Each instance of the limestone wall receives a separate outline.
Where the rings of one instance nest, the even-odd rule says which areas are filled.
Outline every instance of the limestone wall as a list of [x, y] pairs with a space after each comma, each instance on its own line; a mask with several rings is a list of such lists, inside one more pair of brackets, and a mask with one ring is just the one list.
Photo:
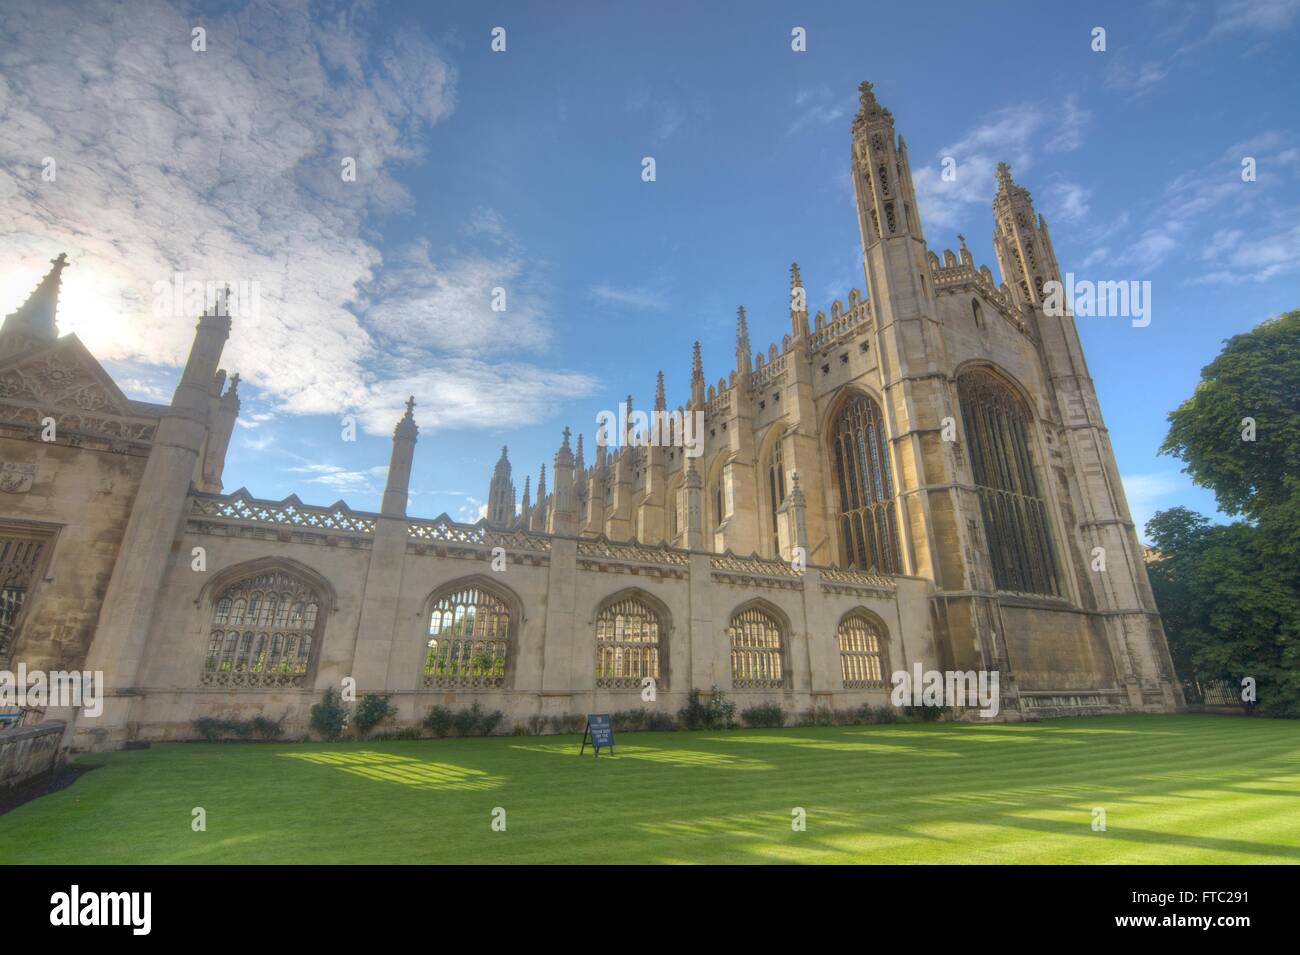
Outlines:
[[54, 769], [61, 765], [66, 755], [66, 749], [63, 744], [66, 725], [63, 721], [49, 721], [32, 726], [0, 730], [0, 789], [5, 789], [22, 784]]
[[[284, 718], [287, 734], [305, 733], [309, 707], [330, 687], [363, 669], [356, 656], [359, 632], [388, 659], [382, 680], [358, 680], [357, 693], [389, 692], [400, 711], [399, 723], [416, 724], [434, 704], [457, 708], [478, 702], [518, 724], [532, 716], [623, 710], [645, 705], [672, 714], [684, 705], [690, 688], [720, 687], [744, 706], [775, 701], [792, 713], [814, 706], [846, 708], [887, 702], [888, 687], [844, 690], [835, 631], [844, 613], [861, 607], [876, 618], [887, 635], [885, 670], [908, 668], [915, 659], [934, 666], [926, 582], [908, 577], [882, 578], [814, 567], [801, 574], [778, 562], [586, 540], [503, 534], [479, 541], [436, 539], [475, 536], [467, 526], [412, 522], [407, 551], [394, 580], [376, 581], [370, 567], [374, 542], [365, 533], [319, 534], [310, 529], [275, 530], [251, 521], [192, 518], [173, 553], [138, 687], [119, 687], [108, 674], [109, 692], [131, 694], [130, 738], [193, 738], [192, 720], [201, 715]], [[328, 603], [319, 655], [308, 686], [216, 688], [200, 685], [214, 605], [225, 583], [250, 570], [275, 564], [323, 581]], [[425, 687], [423, 671], [431, 599], [447, 585], [477, 580], [506, 596], [519, 615], [502, 688]], [[615, 689], [596, 686], [596, 616], [602, 604], [628, 591], [646, 596], [663, 618], [663, 663], [656, 701], [644, 704], [638, 688]], [[755, 601], [783, 624], [785, 689], [732, 690], [728, 625], [737, 609]], [[366, 633], [365, 588], [391, 589], [392, 631]], [[505, 553], [504, 567], [493, 571], [494, 541]], [[207, 569], [196, 572], [192, 554], [202, 547]], [[84, 719], [78, 731], [91, 733], [93, 721]]]
[[42, 577], [26, 596], [26, 606], [12, 660], [24, 660], [31, 669], [59, 669], [79, 667], [85, 658], [146, 460], [140, 455], [0, 436], [0, 458], [7, 464], [25, 465], [36, 470], [29, 486], [0, 494], [0, 522], [48, 530], [49, 536]]

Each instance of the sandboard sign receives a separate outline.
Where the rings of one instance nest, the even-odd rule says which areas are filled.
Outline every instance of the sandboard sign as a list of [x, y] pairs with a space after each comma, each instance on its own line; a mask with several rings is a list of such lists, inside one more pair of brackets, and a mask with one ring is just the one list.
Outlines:
[[612, 755], [614, 744], [611, 717], [607, 714], [588, 714], [580, 756], [585, 753], [585, 748], [589, 740], [594, 750], [594, 755], [598, 758], [600, 748], [605, 747]]

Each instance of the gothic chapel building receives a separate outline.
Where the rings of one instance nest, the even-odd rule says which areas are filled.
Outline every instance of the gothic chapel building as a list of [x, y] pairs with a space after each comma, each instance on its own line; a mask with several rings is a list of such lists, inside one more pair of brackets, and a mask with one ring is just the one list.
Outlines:
[[[852, 128], [851, 160], [866, 284], [809, 321], [798, 266], [793, 267], [789, 334], [755, 355], [741, 308], [734, 371], [707, 385], [697, 343], [687, 404], [669, 415], [661, 374], [654, 406], [679, 428], [682, 414], [704, 412], [703, 454], [625, 436], [616, 447], [564, 443], [519, 504], [505, 449], [490, 482], [486, 517], [474, 525], [407, 515], [407, 490], [418, 433], [412, 401], [397, 426], [380, 512], [223, 492], [222, 467], [239, 407], [238, 380], [218, 368], [231, 323], [220, 306], [202, 315], [178, 388], [167, 406], [128, 399], [74, 334], [59, 337], [54, 323], [63, 257], [0, 330], [0, 669], [103, 671], [108, 695], [102, 716], [66, 712], [80, 747], [112, 747], [134, 739], [186, 738], [198, 716], [264, 714], [303, 734], [310, 704], [351, 676], [359, 692], [389, 692], [404, 724], [417, 724], [432, 705], [502, 709], [510, 726], [537, 717], [651, 707], [675, 713], [691, 689], [722, 688], [744, 706], [774, 701], [790, 712], [886, 703], [894, 670], [998, 670], [1002, 717], [1179, 709], [1181, 698], [1108, 437], [1072, 317], [1044, 313], [1043, 283], [1061, 276], [1046, 223], [1005, 165], [998, 166], [993, 237], [1001, 283], [965, 249], [937, 256], [925, 243], [906, 148], [867, 83]], [[655, 678], [655, 700], [643, 702], [644, 677]]]

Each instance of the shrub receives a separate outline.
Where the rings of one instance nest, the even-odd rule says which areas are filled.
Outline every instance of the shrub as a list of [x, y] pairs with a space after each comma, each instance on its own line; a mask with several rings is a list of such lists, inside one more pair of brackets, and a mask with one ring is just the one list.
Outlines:
[[359, 736], [364, 738], [373, 728], [386, 721], [393, 719], [397, 713], [397, 709], [386, 694], [363, 694], [356, 707], [352, 718], [352, 722]]
[[418, 727], [411, 726], [409, 727], [403, 727], [378, 734], [377, 739], [383, 741], [397, 741], [418, 740], [423, 738], [422, 730]]
[[684, 727], [689, 730], [694, 730], [706, 727], [709, 714], [708, 706], [701, 701], [699, 689], [691, 689], [688, 694], [688, 702], [679, 712], [679, 720]]
[[216, 742], [221, 738], [224, 728], [224, 721], [213, 717], [202, 717], [192, 721], [192, 725], [199, 734], [208, 742]]
[[618, 712], [611, 714], [611, 726], [615, 732], [632, 732], [639, 731], [644, 728], [647, 712], [643, 709], [633, 709]]
[[527, 721], [527, 729], [528, 735], [544, 735], [547, 725], [547, 717], [540, 715], [531, 715]]
[[886, 704], [874, 708], [869, 705], [862, 707], [864, 722], [883, 724], [895, 723], [899, 721], [900, 713], [893, 705]]
[[504, 715], [501, 710], [494, 710], [489, 712], [484, 713], [480, 716], [478, 729], [481, 735], [487, 736], [491, 736], [504, 717]]
[[347, 725], [348, 714], [340, 699], [338, 691], [332, 687], [326, 690], [323, 700], [311, 707], [309, 724], [312, 730], [326, 740], [331, 741], [337, 740], [342, 734]]
[[748, 708], [740, 713], [741, 719], [746, 726], [754, 728], [765, 727], [784, 727], [786, 715], [783, 709], [777, 704], [761, 704]]
[[446, 707], [435, 705], [428, 712], [423, 720], [423, 726], [433, 732], [435, 736], [442, 738], [448, 736], [452, 728], [454, 716], [453, 711]]
[[252, 734], [264, 740], [270, 740], [278, 738], [282, 732], [283, 716], [279, 722], [262, 715], [258, 715], [251, 720], [249, 725]]
[[482, 706], [476, 701], [470, 708], [461, 710], [455, 713], [452, 718], [452, 724], [458, 735], [464, 737], [472, 735], [479, 727], [482, 715]]
[[688, 695], [688, 703], [679, 713], [679, 718], [685, 729], [709, 729], [728, 728], [734, 725], [736, 705], [733, 701], [728, 700], [724, 692], [715, 685], [711, 688], [711, 699], [706, 703], [700, 699], [700, 690], [692, 689]]
[[903, 708], [903, 712], [907, 717], [925, 722], [939, 721], [949, 712], [947, 707], [931, 704], [924, 704], [919, 706], [908, 706]]
[[646, 731], [655, 731], [659, 732], [670, 731], [675, 731], [678, 727], [673, 717], [669, 714], [657, 711], [652, 711], [647, 714], [644, 727]]
[[587, 720], [584, 714], [563, 714], [552, 716], [548, 719], [548, 724], [553, 732], [557, 734], [576, 734], [584, 732]]
[[835, 717], [833, 710], [824, 708], [810, 708], [804, 712], [799, 721], [798, 725], [803, 727], [814, 726], [828, 726], [833, 725]]

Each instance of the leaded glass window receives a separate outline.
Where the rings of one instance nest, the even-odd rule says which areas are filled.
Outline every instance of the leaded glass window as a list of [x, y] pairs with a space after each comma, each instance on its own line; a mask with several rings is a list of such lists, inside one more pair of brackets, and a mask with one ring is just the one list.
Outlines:
[[785, 476], [783, 460], [783, 440], [779, 437], [773, 445], [768, 462], [768, 493], [772, 535], [772, 555], [777, 558], [781, 557], [779, 537], [779, 509], [785, 498]]
[[286, 687], [303, 686], [311, 668], [314, 649], [319, 639], [321, 596], [314, 586], [283, 570], [273, 569], [252, 575], [231, 585], [222, 591], [215, 602], [201, 681], [204, 685]]
[[628, 596], [606, 607], [598, 614], [596, 624], [596, 686], [607, 688], [628, 687], [640, 688], [643, 677], [652, 677], [658, 682], [661, 677], [661, 623], [659, 615], [643, 600], [635, 596]]
[[3, 529], [0, 533], [0, 662], [7, 661], [12, 652], [18, 627], [24, 610], [29, 604], [28, 596], [38, 580], [49, 540], [48, 536], [37, 533], [29, 534], [17, 530]]
[[430, 616], [424, 671], [424, 685], [434, 687], [493, 688], [504, 686], [512, 623], [510, 608], [500, 597], [479, 586], [462, 586], [435, 599]]
[[880, 627], [864, 614], [855, 612], [845, 616], [837, 629], [837, 640], [839, 648], [843, 685], [845, 689], [878, 688], [885, 686], [885, 663], [883, 652], [884, 637]]
[[897, 524], [888, 451], [882, 415], [875, 401], [864, 395], [857, 395], [846, 403], [834, 420], [831, 431], [833, 465], [839, 492], [839, 525], [843, 562], [847, 567], [889, 574], [901, 573]]
[[1048, 509], [1038, 482], [1031, 446], [1031, 415], [1024, 403], [1002, 379], [985, 369], [975, 369], [960, 376], [957, 383], [970, 459], [979, 500], [995, 583], [999, 590], [1033, 594], [1060, 595], [1060, 582], [1049, 529]]
[[773, 614], [759, 607], [751, 606], [734, 615], [730, 621], [729, 632], [731, 651], [732, 683], [734, 689], [768, 688], [781, 688], [785, 686], [783, 664], [783, 638], [781, 625]]

